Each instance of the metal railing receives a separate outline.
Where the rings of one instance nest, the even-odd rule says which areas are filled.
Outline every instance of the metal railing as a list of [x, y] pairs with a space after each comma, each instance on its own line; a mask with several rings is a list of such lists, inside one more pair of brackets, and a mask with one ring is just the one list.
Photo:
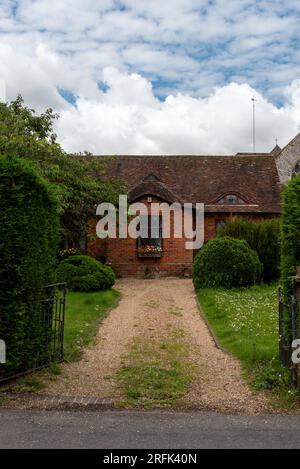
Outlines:
[[[285, 300], [282, 288], [279, 288], [278, 300], [279, 308], [279, 354], [282, 365], [290, 369], [292, 374], [292, 379], [295, 386], [298, 384], [298, 377], [296, 368], [292, 362], [292, 352], [293, 354], [292, 344], [294, 340], [299, 338], [299, 331], [298, 304], [296, 295], [294, 291], [290, 294], [287, 303]], [[288, 324], [289, 334], [286, 334], [287, 325], [285, 323], [286, 319], [288, 314]]]
[[65, 282], [44, 287], [41, 294], [39, 313], [41, 324], [40, 333], [44, 352], [42, 358], [37, 357], [32, 361], [23, 365], [21, 370], [15, 373], [0, 375], [0, 383], [23, 376], [23, 375], [37, 371], [47, 367], [54, 362], [58, 363], [64, 361], [64, 335], [67, 285]]

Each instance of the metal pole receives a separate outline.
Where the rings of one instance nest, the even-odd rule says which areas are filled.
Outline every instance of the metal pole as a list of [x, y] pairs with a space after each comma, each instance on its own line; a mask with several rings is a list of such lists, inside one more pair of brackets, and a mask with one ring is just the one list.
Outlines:
[[256, 105], [255, 107], [256, 99], [254, 98], [252, 98], [253, 106], [253, 153], [256, 153]]

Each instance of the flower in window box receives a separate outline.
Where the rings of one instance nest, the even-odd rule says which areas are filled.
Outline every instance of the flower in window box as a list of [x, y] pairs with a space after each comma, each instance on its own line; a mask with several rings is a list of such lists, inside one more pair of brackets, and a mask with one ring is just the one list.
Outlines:
[[160, 254], [162, 251], [161, 247], [152, 245], [147, 245], [145, 246], [140, 246], [138, 249], [138, 253], [143, 254]]

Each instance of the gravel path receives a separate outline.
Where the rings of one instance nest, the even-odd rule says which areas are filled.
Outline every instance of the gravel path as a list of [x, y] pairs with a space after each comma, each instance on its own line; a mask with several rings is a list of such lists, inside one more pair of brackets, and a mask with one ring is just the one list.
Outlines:
[[95, 345], [87, 349], [81, 361], [68, 365], [64, 365], [62, 375], [56, 382], [50, 384], [44, 393], [54, 395], [113, 397], [116, 401], [122, 397], [114, 378], [115, 372], [121, 365], [122, 357], [136, 337], [154, 338], [158, 334], [168, 334], [171, 328], [179, 328], [185, 331], [186, 340], [189, 346], [191, 365], [196, 368], [195, 378], [185, 399], [189, 405], [201, 408], [232, 412], [242, 412], [253, 414], [266, 410], [266, 403], [264, 397], [252, 393], [242, 379], [240, 365], [235, 359], [217, 348], [199, 312], [192, 283], [190, 279], [175, 279], [152, 280], [124, 279], [118, 281], [117, 288], [122, 292], [123, 297], [118, 307], [111, 312], [101, 325]]

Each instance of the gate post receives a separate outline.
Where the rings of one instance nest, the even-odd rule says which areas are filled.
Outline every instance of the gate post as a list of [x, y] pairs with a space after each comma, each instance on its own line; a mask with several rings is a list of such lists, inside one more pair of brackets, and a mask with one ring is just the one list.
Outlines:
[[[296, 276], [291, 278], [292, 293], [291, 302], [291, 308], [292, 330], [292, 341], [300, 340], [300, 319], [299, 321], [300, 307], [300, 265], [297, 268]], [[294, 363], [292, 368], [293, 370], [293, 376], [294, 384], [300, 389], [300, 364]]]

